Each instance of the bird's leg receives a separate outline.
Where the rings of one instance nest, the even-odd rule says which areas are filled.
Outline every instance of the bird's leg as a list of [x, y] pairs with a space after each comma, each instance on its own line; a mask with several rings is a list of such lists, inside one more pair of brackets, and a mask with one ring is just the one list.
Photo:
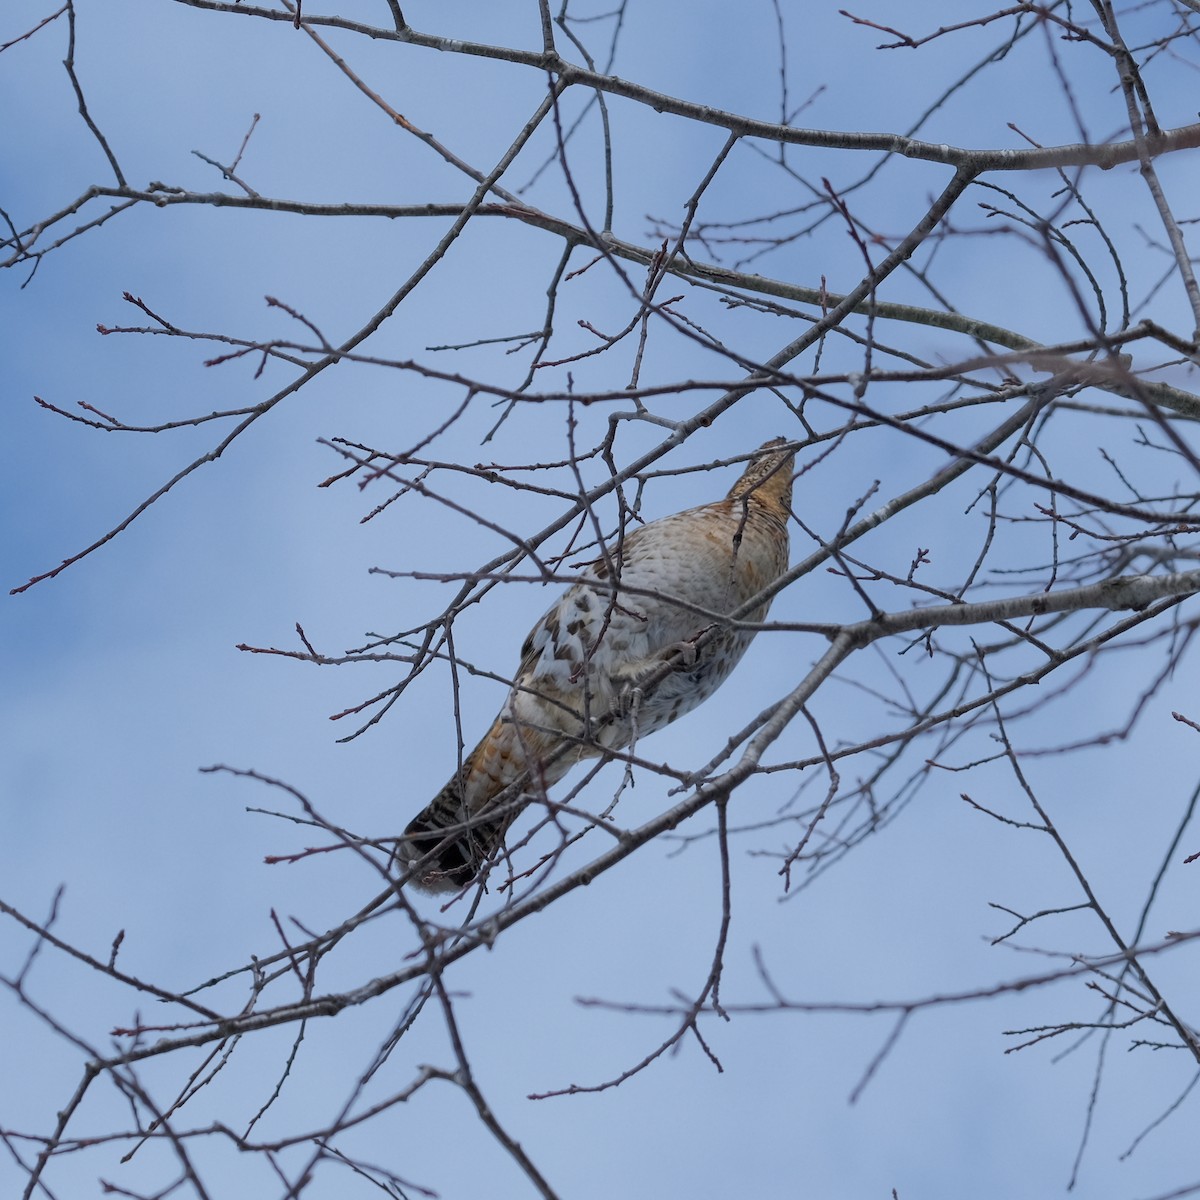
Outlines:
[[654, 658], [622, 666], [612, 679], [614, 685], [614, 702], [613, 714], [616, 718], [623, 721], [635, 716], [644, 698], [643, 683], [652, 673], [656, 665]]
[[657, 657], [659, 661], [672, 663], [673, 669], [684, 670], [695, 668], [703, 649], [697, 644], [710, 631], [718, 627], [713, 623], [699, 630], [691, 637], [672, 644], [660, 651]]
[[663, 665], [669, 666], [672, 672], [695, 669], [704, 650], [696, 643], [716, 625], [711, 623], [687, 639], [672, 643], [646, 658], [622, 665], [610, 676], [616, 698], [615, 715], [623, 719], [644, 700], [647, 683], [659, 676]]

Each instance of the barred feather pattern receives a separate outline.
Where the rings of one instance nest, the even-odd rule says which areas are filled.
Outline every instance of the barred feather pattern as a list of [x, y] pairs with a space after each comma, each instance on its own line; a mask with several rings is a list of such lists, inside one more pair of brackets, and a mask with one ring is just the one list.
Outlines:
[[[749, 603], [786, 570], [794, 453], [781, 437], [763, 445], [724, 499], [653, 521], [629, 533], [609, 555], [589, 565], [537, 623], [525, 641], [511, 691], [491, 727], [444, 788], [408, 826], [399, 849], [411, 883], [432, 892], [459, 890], [481, 874], [502, 845], [507, 828], [525, 806], [541, 797], [579, 761], [624, 748], [697, 707], [723, 683], [748, 649], [757, 625], [767, 617], [769, 598], [731, 623], [721, 620]], [[694, 640], [715, 626], [699, 649]]]

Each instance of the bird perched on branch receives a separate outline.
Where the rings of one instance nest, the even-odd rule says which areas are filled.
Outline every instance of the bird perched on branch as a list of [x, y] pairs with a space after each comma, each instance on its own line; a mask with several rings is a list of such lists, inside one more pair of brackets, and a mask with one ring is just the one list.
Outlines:
[[512, 690], [495, 722], [448, 783], [406, 829], [400, 852], [415, 884], [428, 891], [453, 891], [475, 880], [501, 846], [506, 829], [530, 800], [542, 796], [579, 761], [623, 748], [697, 707], [721, 685], [742, 657], [766, 615], [771, 599], [741, 611], [786, 570], [794, 453], [780, 437], [763, 445], [725, 498], [640, 526], [588, 567], [533, 628], [524, 643]]

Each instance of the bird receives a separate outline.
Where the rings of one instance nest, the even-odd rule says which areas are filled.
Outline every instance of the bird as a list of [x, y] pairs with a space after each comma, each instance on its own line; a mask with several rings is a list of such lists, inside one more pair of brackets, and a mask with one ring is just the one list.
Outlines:
[[488, 872], [516, 815], [561, 779], [579, 761], [623, 749], [697, 707], [723, 683], [746, 652], [770, 606], [769, 596], [744, 613], [742, 609], [786, 572], [789, 555], [788, 526], [795, 452], [782, 437], [761, 445], [724, 498], [640, 525], [586, 568], [535, 625], [524, 642], [510, 692], [494, 722], [441, 791], [408, 825], [398, 847], [406, 881], [427, 892], [459, 891]]

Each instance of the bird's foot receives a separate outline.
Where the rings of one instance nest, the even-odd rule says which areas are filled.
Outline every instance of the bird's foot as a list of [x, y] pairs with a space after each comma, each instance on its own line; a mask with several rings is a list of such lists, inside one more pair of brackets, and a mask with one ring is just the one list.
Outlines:
[[672, 644], [660, 652], [659, 656], [662, 661], [671, 663], [673, 669], [686, 670], [696, 667], [703, 649], [698, 643], [711, 630], [717, 627], [712, 623], [698, 631], [691, 637]]

